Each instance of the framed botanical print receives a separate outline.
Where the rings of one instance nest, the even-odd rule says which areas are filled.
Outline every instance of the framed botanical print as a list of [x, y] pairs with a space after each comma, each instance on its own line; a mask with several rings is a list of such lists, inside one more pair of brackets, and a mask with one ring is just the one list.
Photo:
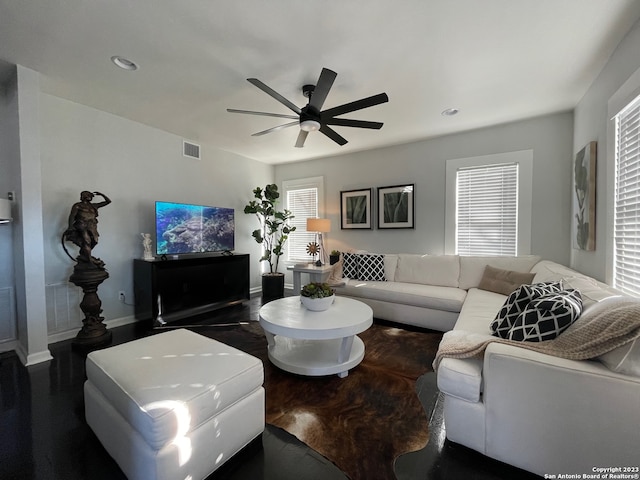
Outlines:
[[364, 189], [344, 191], [340, 191], [341, 199], [341, 229], [372, 229], [372, 188]]
[[574, 162], [574, 179], [572, 228], [573, 248], [575, 249], [591, 251], [595, 250], [595, 236], [596, 182], [596, 156], [597, 142], [592, 141], [580, 150], [576, 155]]
[[378, 206], [377, 210], [378, 214], [378, 229], [389, 229], [414, 228], [414, 184], [401, 185], [382, 187], [378, 187]]

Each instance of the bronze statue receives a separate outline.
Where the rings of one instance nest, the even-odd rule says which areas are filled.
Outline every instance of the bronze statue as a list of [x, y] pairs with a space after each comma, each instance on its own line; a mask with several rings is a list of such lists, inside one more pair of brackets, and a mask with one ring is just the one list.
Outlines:
[[[77, 258], [78, 262], [91, 262], [103, 268], [104, 263], [91, 255], [92, 249], [98, 244], [99, 234], [97, 229], [98, 219], [98, 209], [111, 203], [111, 199], [99, 192], [82, 191], [80, 195], [81, 201], [74, 204], [71, 209], [68, 222], [68, 227], [63, 236], [64, 240], [71, 241], [81, 249]], [[95, 195], [100, 195], [105, 201], [95, 203], [91, 203]]]
[[[111, 343], [112, 334], [107, 329], [103, 322], [101, 303], [97, 293], [98, 287], [109, 275], [102, 260], [92, 256], [92, 250], [98, 243], [99, 235], [97, 227], [98, 209], [111, 203], [110, 199], [105, 195], [99, 192], [81, 191], [80, 200], [72, 206], [68, 221], [68, 225], [62, 236], [62, 246], [67, 255], [76, 262], [69, 281], [82, 288], [84, 294], [80, 307], [85, 316], [82, 328], [74, 340], [73, 347], [88, 349]], [[70, 241], [79, 247], [79, 255], [74, 259], [69, 253], [64, 245], [64, 241]], [[93, 203], [91, 202], [96, 194], [101, 196], [104, 201]]]

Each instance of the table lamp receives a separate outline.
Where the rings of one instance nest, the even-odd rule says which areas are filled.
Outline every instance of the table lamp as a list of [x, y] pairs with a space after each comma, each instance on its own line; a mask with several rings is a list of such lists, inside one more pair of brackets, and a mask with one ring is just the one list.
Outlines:
[[330, 232], [331, 230], [331, 224], [329, 219], [313, 218], [307, 218], [306, 222], [306, 228], [308, 232], [316, 232], [316, 242], [320, 247], [320, 256], [317, 262], [316, 261], [316, 266], [322, 266], [326, 256], [324, 247], [323, 242], [323, 233]]

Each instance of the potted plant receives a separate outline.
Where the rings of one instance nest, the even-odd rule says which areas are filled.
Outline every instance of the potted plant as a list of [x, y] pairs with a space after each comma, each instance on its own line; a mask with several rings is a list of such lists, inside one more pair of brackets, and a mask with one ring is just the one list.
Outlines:
[[306, 308], [313, 311], [322, 311], [328, 309], [335, 299], [335, 290], [330, 287], [328, 283], [312, 282], [303, 286], [300, 292], [301, 301]]
[[330, 253], [330, 265], [333, 265], [339, 261], [340, 255], [340, 251], [336, 250], [332, 250]]
[[289, 226], [289, 220], [293, 218], [292, 212], [286, 209], [278, 211], [276, 207], [277, 201], [280, 195], [276, 184], [267, 184], [264, 189], [257, 187], [253, 190], [254, 198], [244, 208], [244, 214], [255, 214], [260, 224], [260, 228], [253, 231], [252, 236], [258, 244], [262, 244], [263, 252], [260, 262], [265, 261], [269, 264], [269, 271], [262, 274], [262, 298], [269, 300], [284, 297], [284, 274], [278, 271], [279, 261], [280, 256], [284, 253], [283, 248], [291, 232], [295, 231], [296, 227]]

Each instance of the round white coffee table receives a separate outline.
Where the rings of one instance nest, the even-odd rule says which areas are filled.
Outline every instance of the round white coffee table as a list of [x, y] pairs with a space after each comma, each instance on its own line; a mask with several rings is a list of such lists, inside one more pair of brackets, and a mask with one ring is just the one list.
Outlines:
[[278, 367], [286, 371], [302, 375], [315, 376], [336, 374], [342, 378], [348, 375], [348, 371], [362, 361], [365, 349], [364, 344], [357, 334], [369, 328], [372, 324], [373, 316], [372, 309], [364, 303], [348, 298], [336, 297], [332, 306], [321, 312], [307, 310], [301, 303], [299, 296], [273, 300], [260, 308], [259, 321], [268, 340], [268, 355], [271, 362]]

